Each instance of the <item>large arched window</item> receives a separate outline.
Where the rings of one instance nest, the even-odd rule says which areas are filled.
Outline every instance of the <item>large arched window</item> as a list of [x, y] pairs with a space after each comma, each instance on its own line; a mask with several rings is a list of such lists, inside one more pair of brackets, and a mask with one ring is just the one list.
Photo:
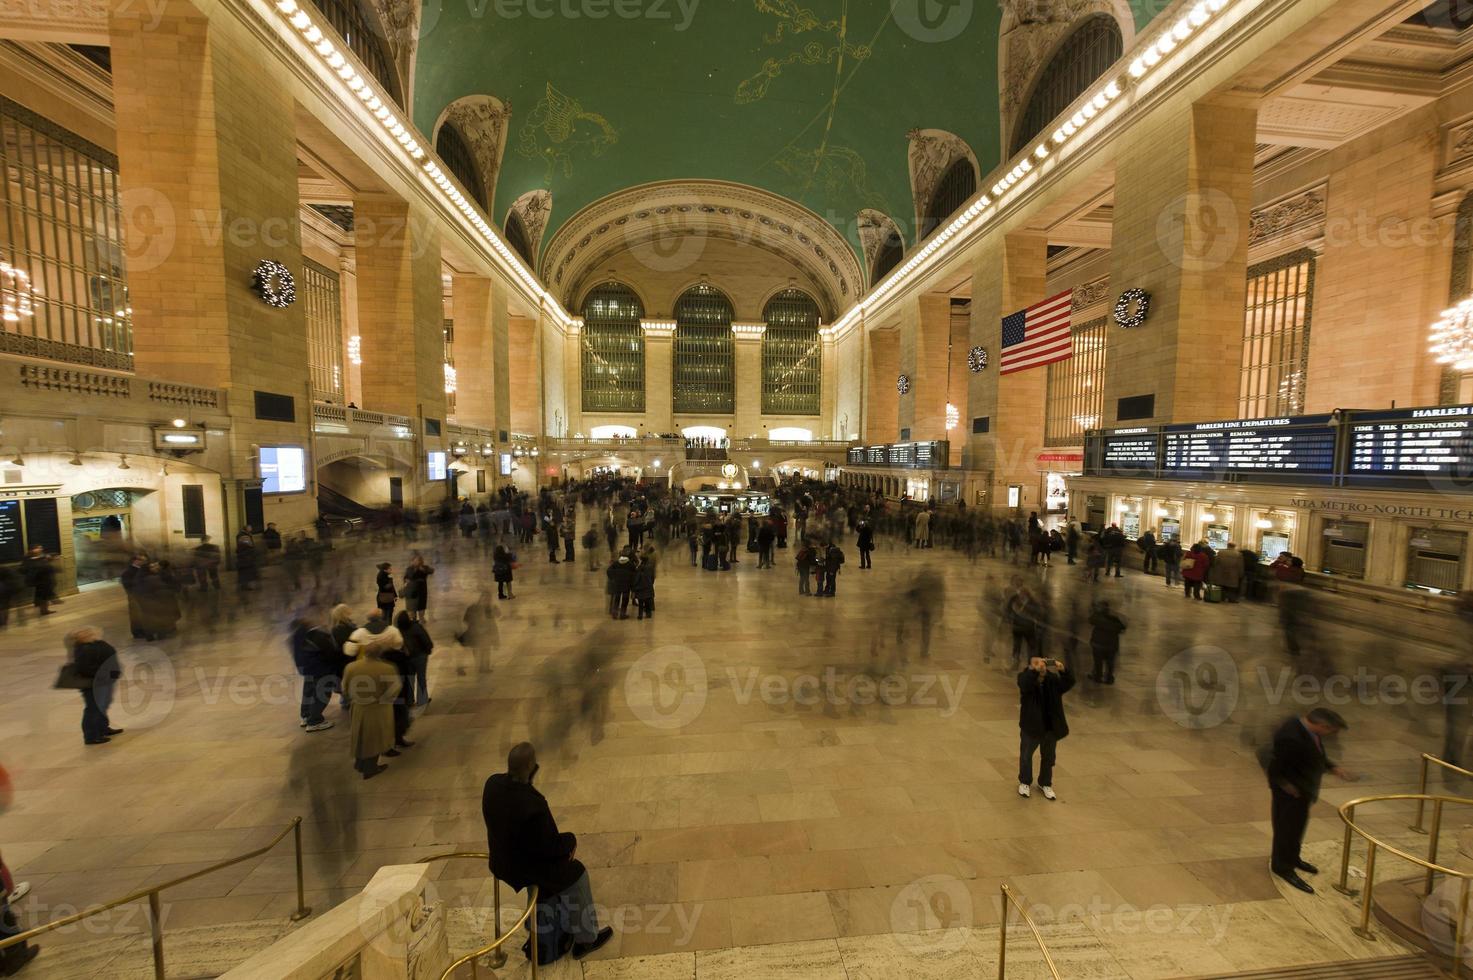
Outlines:
[[516, 212], [512, 211], [508, 215], [504, 228], [506, 242], [523, 260], [530, 268], [535, 270], [535, 264], [531, 242], [525, 224]]
[[582, 311], [584, 322], [581, 334], [582, 411], [587, 412], [643, 412], [645, 408], [645, 347], [641, 319], [644, 312], [638, 296], [627, 286], [614, 282], [607, 282], [592, 289], [585, 300]]
[[732, 332], [733, 306], [725, 295], [713, 287], [702, 284], [690, 288], [678, 300], [675, 307], [676, 328], [673, 353], [673, 407], [677, 414], [730, 414], [734, 412], [734, 356]]
[[436, 137], [436, 152], [449, 170], [459, 181], [462, 186], [484, 210], [488, 210], [487, 196], [473, 152], [458, 129], [449, 121], [441, 125]]
[[353, 52], [385, 89], [396, 104], [404, 106], [397, 70], [383, 35], [376, 30], [371, 16], [365, 9], [363, 0], [312, 0], [314, 4]]
[[819, 333], [820, 315], [817, 303], [800, 289], [788, 289], [773, 297], [766, 305], [763, 315], [766, 327], [762, 342], [762, 412], [766, 415], [819, 415], [821, 402], [822, 350]]
[[898, 232], [892, 231], [887, 234], [876, 255], [871, 278], [871, 284], [877, 284], [900, 264], [904, 255], [904, 241]]
[[976, 193], [977, 181], [975, 169], [968, 157], [962, 157], [953, 162], [937, 183], [926, 211], [921, 237], [925, 238], [939, 225], [946, 221]]
[[1010, 156], [1020, 152], [1113, 65], [1123, 54], [1123, 39], [1117, 22], [1109, 14], [1096, 14], [1084, 20], [1064, 42], [1040, 74], [1024, 111], [1016, 127]]

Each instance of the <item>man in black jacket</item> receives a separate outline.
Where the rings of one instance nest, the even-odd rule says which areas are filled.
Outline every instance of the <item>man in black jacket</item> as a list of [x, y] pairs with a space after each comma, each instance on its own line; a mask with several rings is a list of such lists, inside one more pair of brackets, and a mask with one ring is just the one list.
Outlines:
[[1069, 734], [1062, 698], [1074, 685], [1074, 675], [1062, 661], [1033, 656], [1017, 678], [1020, 695], [1020, 761], [1018, 794], [1026, 799], [1031, 793], [1033, 757], [1036, 750], [1040, 753], [1039, 786], [1045, 798], [1051, 801], [1057, 799], [1052, 787], [1052, 772], [1055, 762], [1057, 742]]
[[1318, 868], [1302, 860], [1300, 851], [1312, 804], [1317, 800], [1323, 775], [1327, 771], [1349, 781], [1355, 777], [1330, 761], [1323, 746], [1323, 738], [1345, 730], [1349, 727], [1339, 714], [1327, 708], [1314, 708], [1304, 716], [1287, 719], [1275, 732], [1266, 767], [1272, 800], [1271, 817], [1273, 834], [1271, 858], [1271, 871], [1299, 890], [1313, 894], [1314, 888], [1301, 878], [1297, 872], [1317, 873]]
[[612, 927], [599, 928], [587, 870], [576, 858], [577, 842], [575, 835], [560, 832], [545, 798], [531, 785], [539, 768], [532, 744], [525, 742], [515, 745], [508, 755], [508, 772], [490, 776], [483, 787], [483, 817], [487, 828], [492, 875], [519, 891], [536, 885], [538, 892], [538, 936], [550, 936], [553, 920], [557, 923], [563, 937], [550, 961], [571, 950], [578, 960], [604, 946], [613, 935]]

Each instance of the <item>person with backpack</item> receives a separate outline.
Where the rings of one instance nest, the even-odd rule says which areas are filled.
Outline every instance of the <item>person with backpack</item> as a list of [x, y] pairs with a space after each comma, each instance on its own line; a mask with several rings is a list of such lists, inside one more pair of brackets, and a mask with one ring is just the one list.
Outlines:
[[818, 595], [833, 598], [836, 594], [836, 583], [838, 574], [845, 561], [845, 554], [836, 542], [830, 541], [824, 553], [822, 566], [823, 574], [823, 582]]

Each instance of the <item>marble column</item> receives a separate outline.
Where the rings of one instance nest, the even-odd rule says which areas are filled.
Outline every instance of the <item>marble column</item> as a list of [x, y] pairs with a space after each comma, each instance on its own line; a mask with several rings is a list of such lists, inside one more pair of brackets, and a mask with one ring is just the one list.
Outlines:
[[457, 374], [457, 418], [465, 424], [492, 429], [496, 428], [496, 393], [498, 385], [498, 368], [494, 356], [494, 319], [491, 313], [497, 297], [492, 278], [476, 275], [458, 275], [453, 278], [451, 294], [455, 329], [455, 350]]
[[1226, 419], [1237, 416], [1256, 137], [1256, 110], [1201, 102], [1150, 114], [1122, 137], [1117, 161], [1111, 257], [1111, 282], [1115, 295], [1137, 286], [1151, 293], [1150, 317], [1140, 328], [1110, 330], [1106, 356], [1104, 425]]
[[644, 320], [642, 324], [645, 346], [645, 428], [647, 432], [664, 433], [674, 432], [673, 409], [673, 339], [675, 328], [674, 321]]
[[901, 370], [910, 378], [911, 392], [900, 399], [899, 428], [911, 430], [911, 439], [921, 441], [945, 439], [946, 404], [949, 392], [950, 297], [945, 294], [932, 293], [922, 295], [907, 303], [902, 312], [900, 339]]
[[1002, 318], [1047, 298], [1047, 239], [1043, 234], [1015, 233], [993, 237], [980, 248], [974, 262], [970, 344], [986, 348], [990, 364], [984, 372], [970, 376], [968, 410], [973, 417], [986, 417], [988, 432], [968, 435], [968, 468], [987, 473], [988, 498], [984, 505], [994, 511], [1006, 510], [1008, 486], [1022, 486], [1021, 510], [1041, 509], [1040, 477], [1036, 460], [1043, 441], [1048, 368], [1039, 367], [1006, 375], [1000, 374]]
[[734, 363], [734, 411], [732, 429], [729, 434], [732, 438], [765, 437], [762, 427], [762, 367], [761, 348], [766, 329], [765, 323], [751, 322], [737, 322], [732, 324]]
[[509, 321], [510, 365], [510, 423], [513, 431], [534, 435], [540, 433], [541, 393], [540, 347], [536, 317], [512, 316]]
[[900, 372], [900, 333], [896, 330], [876, 330], [867, 332], [863, 342], [867, 343], [865, 382], [866, 387], [864, 440], [874, 444], [894, 442], [899, 438], [900, 398], [896, 383]]

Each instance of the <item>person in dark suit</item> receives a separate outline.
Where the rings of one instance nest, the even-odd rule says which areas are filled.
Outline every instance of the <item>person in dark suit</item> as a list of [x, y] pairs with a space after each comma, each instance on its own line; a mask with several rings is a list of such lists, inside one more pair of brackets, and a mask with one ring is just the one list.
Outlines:
[[1331, 709], [1315, 708], [1303, 716], [1288, 718], [1275, 732], [1266, 768], [1272, 799], [1271, 809], [1272, 833], [1271, 871], [1300, 891], [1314, 894], [1314, 889], [1297, 872], [1316, 874], [1318, 869], [1302, 859], [1300, 852], [1312, 805], [1317, 800], [1323, 776], [1327, 771], [1349, 781], [1356, 777], [1329, 760], [1322, 739], [1349, 728], [1343, 718]]
[[1031, 795], [1033, 756], [1036, 751], [1041, 755], [1038, 780], [1043, 796], [1050, 801], [1057, 799], [1052, 787], [1052, 771], [1055, 763], [1057, 742], [1069, 734], [1062, 697], [1074, 686], [1075, 680], [1067, 665], [1061, 661], [1032, 656], [1027, 667], [1018, 674], [1017, 681], [1020, 692], [1020, 761], [1018, 794], [1025, 799]]
[[[574, 834], [560, 832], [544, 796], [531, 785], [539, 769], [533, 745], [524, 741], [510, 749], [507, 772], [491, 775], [484, 784], [482, 806], [488, 837], [491, 874], [518, 891], [534, 886], [538, 888], [538, 936], [549, 936], [553, 921], [557, 922], [563, 936], [553, 960], [570, 950], [578, 960], [604, 946], [613, 935], [612, 927], [600, 928], [586, 868], [576, 859], [577, 841]], [[543, 916], [556, 916], [555, 920], [546, 920]]]

